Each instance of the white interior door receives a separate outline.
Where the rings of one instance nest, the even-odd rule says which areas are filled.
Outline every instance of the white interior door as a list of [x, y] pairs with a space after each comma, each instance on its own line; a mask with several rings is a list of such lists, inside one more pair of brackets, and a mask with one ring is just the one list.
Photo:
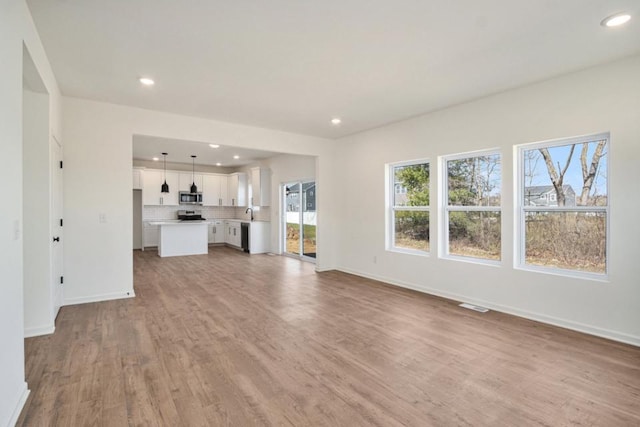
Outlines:
[[51, 229], [52, 259], [52, 296], [54, 312], [54, 320], [57, 315], [63, 301], [63, 241], [63, 167], [63, 152], [62, 147], [55, 138], [51, 138], [52, 184], [52, 225]]

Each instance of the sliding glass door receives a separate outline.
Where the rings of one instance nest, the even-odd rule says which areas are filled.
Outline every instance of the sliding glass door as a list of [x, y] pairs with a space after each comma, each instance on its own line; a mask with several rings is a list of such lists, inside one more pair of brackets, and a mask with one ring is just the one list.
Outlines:
[[285, 214], [283, 228], [284, 233], [283, 240], [285, 254], [312, 260], [316, 259], [316, 186], [315, 181], [299, 181], [284, 184], [282, 187], [284, 205], [282, 210]]

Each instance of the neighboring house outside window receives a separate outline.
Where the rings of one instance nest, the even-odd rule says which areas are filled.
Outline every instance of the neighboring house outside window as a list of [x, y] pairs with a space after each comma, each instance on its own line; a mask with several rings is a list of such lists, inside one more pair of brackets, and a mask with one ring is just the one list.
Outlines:
[[443, 224], [443, 239], [442, 256], [460, 259], [472, 259], [493, 264], [501, 259], [501, 157], [497, 151], [480, 152], [444, 157], [442, 165], [444, 189]]
[[[556, 191], [553, 185], [544, 185], [542, 186], [535, 186], [525, 187], [524, 192], [524, 204], [528, 206], [558, 206]], [[565, 206], [576, 206], [576, 194], [571, 185], [563, 185], [562, 190], [565, 196]]]
[[430, 251], [429, 240], [429, 190], [430, 180], [429, 163], [425, 160], [396, 163], [387, 165], [390, 187], [388, 204], [387, 245], [388, 250], [419, 254], [426, 254]]
[[516, 260], [516, 267], [534, 270], [560, 272], [581, 277], [588, 276], [603, 277], [607, 272], [608, 225], [609, 211], [608, 178], [608, 162], [609, 134], [596, 135], [549, 142], [523, 145], [519, 147], [519, 219], [518, 244], [519, 255]]

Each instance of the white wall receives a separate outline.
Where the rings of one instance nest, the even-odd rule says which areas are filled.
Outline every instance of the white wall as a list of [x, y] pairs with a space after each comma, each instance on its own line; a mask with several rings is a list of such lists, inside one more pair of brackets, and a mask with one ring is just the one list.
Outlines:
[[0, 93], [0, 138], [2, 142], [2, 158], [8, 159], [0, 170], [0, 182], [12, 183], [6, 186], [3, 196], [12, 203], [4, 203], [0, 212], [0, 253], [2, 282], [0, 304], [0, 340], [2, 347], [0, 354], [0, 425], [7, 425], [20, 403], [19, 402], [26, 390], [24, 378], [23, 327], [22, 264], [22, 240], [20, 235], [16, 236], [14, 226], [21, 227], [22, 207], [22, 139], [21, 132], [22, 112], [21, 108], [22, 88], [22, 47], [21, 38], [22, 16], [18, 1], [6, 2], [0, 2]]
[[[638, 216], [637, 186], [640, 181], [640, 57], [636, 57], [576, 73], [391, 125], [340, 140], [341, 152], [335, 172], [340, 173], [341, 197], [335, 204], [340, 206], [339, 267], [344, 270], [455, 299], [474, 302], [500, 310], [640, 345], [640, 222]], [[606, 283], [517, 270], [513, 269], [514, 249], [514, 144], [611, 131], [610, 164], [610, 280]], [[437, 192], [437, 156], [498, 147], [503, 155], [503, 260], [501, 268], [438, 258], [435, 252], [428, 258], [385, 251], [385, 163], [428, 157], [432, 163], [432, 195]], [[441, 216], [432, 197], [431, 226], [431, 248], [438, 247], [437, 224]]]
[[[333, 174], [331, 163], [333, 141], [278, 131], [219, 122], [72, 98], [64, 98], [65, 172], [64, 210], [65, 216], [65, 304], [125, 297], [133, 294], [133, 283], [131, 250], [132, 232], [131, 167], [132, 161], [132, 135], [139, 134], [193, 141], [214, 141], [228, 145], [279, 152], [314, 155], [320, 158], [319, 179], [330, 182]], [[335, 266], [333, 242], [334, 218], [327, 214], [322, 225], [326, 231], [319, 261], [320, 268], [329, 269]], [[327, 190], [325, 205], [331, 213], [331, 192]], [[99, 223], [99, 214], [105, 214], [106, 223]]]
[[[236, 168], [212, 166], [206, 165], [199, 165], [195, 164], [195, 172], [217, 173], [224, 174], [229, 174], [235, 172]], [[158, 161], [133, 159], [132, 163], [133, 167], [144, 167], [150, 169], [164, 169], [162, 160]], [[192, 172], [192, 165], [184, 163], [166, 162], [167, 170], [187, 171]]]
[[[272, 170], [271, 185], [271, 220], [272, 224], [271, 239], [272, 252], [277, 253], [282, 253], [281, 240], [282, 227], [281, 210], [281, 202], [280, 185], [287, 182], [298, 180], [312, 180], [316, 178], [316, 158], [312, 156], [286, 155], [280, 155], [265, 160], [264, 164]], [[334, 213], [334, 212], [322, 210], [325, 215]]]
[[0, 87], [0, 135], [3, 163], [0, 173], [0, 182], [6, 183], [3, 193], [4, 202], [0, 214], [0, 275], [2, 282], [0, 289], [0, 342], [2, 346], [0, 353], [0, 425], [7, 425], [15, 420], [27, 396], [27, 386], [24, 380], [24, 347], [23, 340], [24, 328], [23, 305], [22, 176], [22, 60], [23, 42], [27, 47], [51, 97], [50, 104], [51, 131], [59, 135], [59, 91], [26, 5], [22, 0], [4, 0], [0, 4]]

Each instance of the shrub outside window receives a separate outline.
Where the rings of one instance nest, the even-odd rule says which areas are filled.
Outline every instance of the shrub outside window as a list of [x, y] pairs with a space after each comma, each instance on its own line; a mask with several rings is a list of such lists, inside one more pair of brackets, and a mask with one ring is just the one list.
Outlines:
[[520, 228], [519, 267], [537, 270], [563, 272], [573, 275], [603, 277], [607, 272], [607, 236], [609, 212], [608, 177], [608, 160], [609, 134], [567, 139], [553, 142], [530, 144], [519, 147], [519, 182]]
[[430, 174], [428, 161], [424, 160], [406, 162], [389, 165], [390, 187], [390, 221], [388, 227], [388, 235], [389, 249], [404, 252], [425, 254], [429, 252], [429, 209], [430, 199], [429, 194]]
[[446, 198], [443, 204], [444, 244], [443, 252], [445, 257], [468, 258], [490, 263], [495, 263], [501, 260], [501, 155], [494, 151], [444, 157], [443, 168], [444, 194]]

